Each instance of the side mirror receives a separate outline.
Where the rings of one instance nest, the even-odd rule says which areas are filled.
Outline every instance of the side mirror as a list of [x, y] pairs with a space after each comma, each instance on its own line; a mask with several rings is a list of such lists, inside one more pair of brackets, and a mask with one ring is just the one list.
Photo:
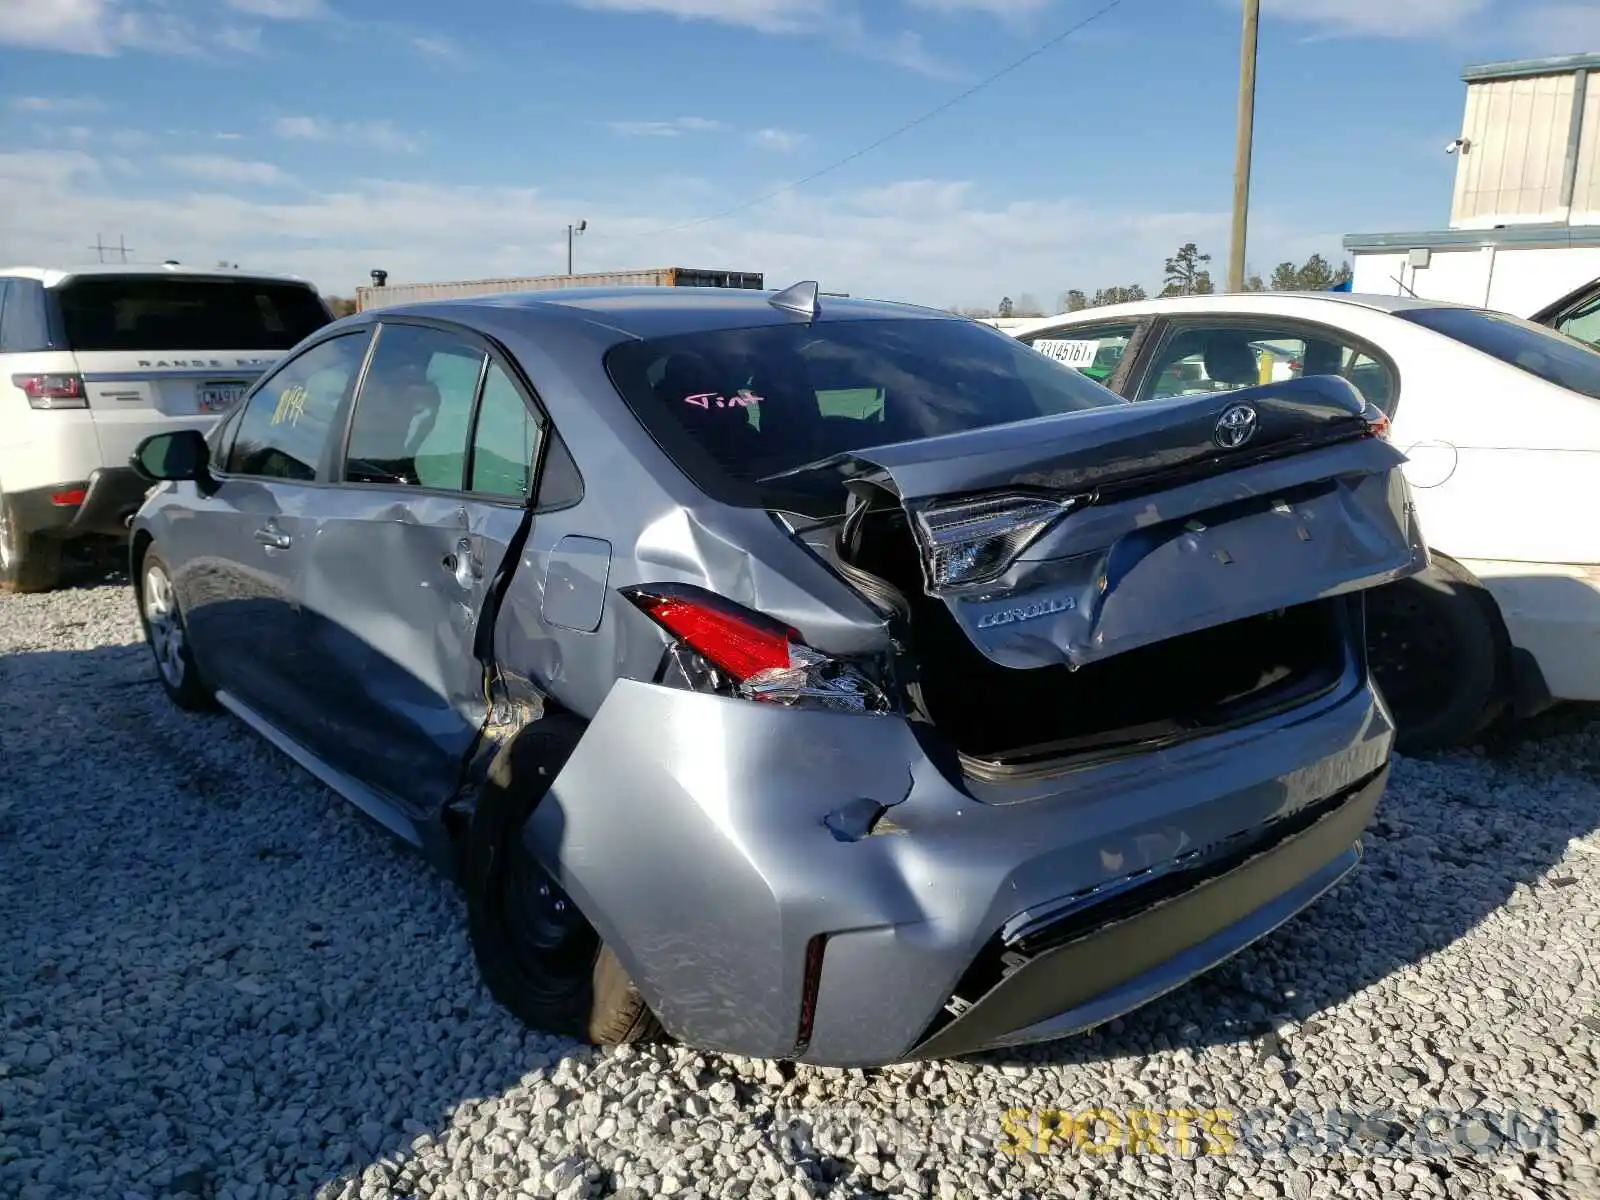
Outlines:
[[199, 430], [186, 429], [151, 435], [141, 442], [130, 460], [130, 466], [143, 478], [152, 483], [166, 481], [191, 481], [203, 484], [209, 481], [209, 444]]

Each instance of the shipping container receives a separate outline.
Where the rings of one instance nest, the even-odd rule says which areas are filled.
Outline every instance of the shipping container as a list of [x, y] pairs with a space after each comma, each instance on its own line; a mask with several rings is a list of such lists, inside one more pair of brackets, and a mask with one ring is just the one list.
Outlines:
[[464, 297], [583, 287], [650, 286], [731, 288], [757, 290], [764, 288], [764, 276], [760, 273], [674, 267], [646, 270], [392, 285], [380, 287], [362, 286], [357, 289], [357, 310]]

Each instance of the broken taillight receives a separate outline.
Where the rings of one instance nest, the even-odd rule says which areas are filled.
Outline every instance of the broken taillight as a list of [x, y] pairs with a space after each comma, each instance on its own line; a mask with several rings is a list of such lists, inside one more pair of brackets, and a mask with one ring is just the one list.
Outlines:
[[1380, 438], [1388, 439], [1391, 422], [1389, 416], [1382, 410], [1369, 402], [1365, 407], [1363, 414], [1363, 419], [1367, 425], [1371, 434]]
[[1086, 497], [1045, 498], [1023, 495], [1003, 495], [938, 505], [915, 514], [928, 593], [939, 596], [947, 589], [993, 581], [1004, 573], [1019, 554], [1061, 517], [1085, 502]]
[[795, 629], [700, 589], [675, 584], [625, 588], [621, 593], [672, 636], [680, 647], [695, 654], [711, 672], [705, 681], [715, 690], [725, 690], [746, 699], [790, 706], [856, 713], [881, 713], [889, 709], [882, 691], [854, 666], [808, 647]]

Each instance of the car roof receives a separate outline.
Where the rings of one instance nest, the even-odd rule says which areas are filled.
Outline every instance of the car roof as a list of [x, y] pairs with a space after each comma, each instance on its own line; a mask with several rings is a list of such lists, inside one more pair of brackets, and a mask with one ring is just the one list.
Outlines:
[[[640, 339], [685, 333], [791, 323], [801, 319], [769, 303], [777, 292], [751, 289], [635, 286], [629, 287], [566, 288], [464, 297], [380, 307], [363, 313], [381, 321], [391, 315], [405, 314], [474, 324], [484, 320], [499, 323], [515, 312], [548, 316], [571, 315]], [[922, 319], [969, 320], [944, 310], [894, 302], [822, 296], [818, 300], [817, 322], [875, 319]]]
[[99, 263], [71, 267], [53, 268], [34, 266], [16, 266], [0, 268], [0, 276], [23, 278], [39, 281], [46, 287], [56, 287], [70, 279], [148, 277], [208, 278], [255, 282], [273, 282], [311, 286], [307, 279], [290, 274], [239, 270], [228, 268], [210, 268], [189, 267], [179, 264], [107, 264]]
[[1356, 307], [1391, 313], [1427, 308], [1455, 307], [1466, 308], [1471, 306], [1414, 297], [1358, 293], [1272, 291], [1163, 297], [1086, 309], [1033, 320], [1022, 326], [1006, 329], [1012, 335], [1026, 333], [1066, 321], [1076, 323], [1089, 319], [1143, 318], [1148, 316], [1216, 313], [1307, 314], [1322, 306]]

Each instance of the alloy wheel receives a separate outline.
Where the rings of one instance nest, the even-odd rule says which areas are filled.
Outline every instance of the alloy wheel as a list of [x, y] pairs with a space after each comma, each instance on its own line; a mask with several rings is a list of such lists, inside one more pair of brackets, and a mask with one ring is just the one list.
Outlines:
[[170, 688], [179, 689], [183, 685], [186, 671], [184, 656], [184, 634], [170, 578], [161, 566], [152, 565], [145, 571], [143, 591], [144, 612], [150, 643], [160, 674]]

